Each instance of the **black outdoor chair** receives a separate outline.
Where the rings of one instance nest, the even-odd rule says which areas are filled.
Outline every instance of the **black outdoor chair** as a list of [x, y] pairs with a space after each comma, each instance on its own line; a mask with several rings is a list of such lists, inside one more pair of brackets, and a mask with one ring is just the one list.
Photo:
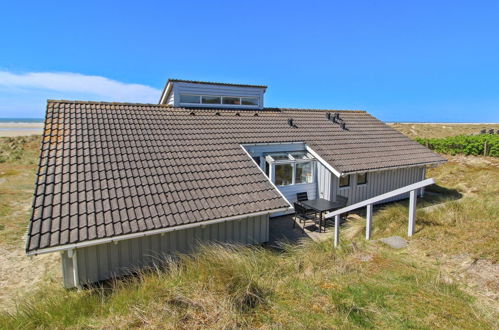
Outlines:
[[[337, 195], [336, 197], [336, 201], [342, 201], [344, 206], [340, 207], [342, 208], [346, 206], [348, 202], [348, 197]], [[340, 223], [341, 223], [345, 220], [346, 220], [349, 214], [348, 212], [344, 213], [343, 213], [340, 218]], [[335, 225], [335, 221], [334, 218], [331, 218], [327, 219], [333, 226]]]
[[[294, 202], [295, 216], [295, 221], [293, 221], [293, 228], [295, 228], [297, 218], [300, 223], [304, 222], [303, 223], [302, 231], [304, 232], [304, 229], [307, 221], [311, 221], [315, 223], [317, 223], [318, 219], [317, 218], [316, 212], [310, 209], [305, 208], [304, 206], [297, 202], [295, 204]], [[319, 232], [320, 230], [320, 222], [319, 224]]]
[[299, 202], [306, 201], [308, 200], [308, 193], [306, 192], [301, 192], [296, 194], [297, 198], [298, 203]]
[[[346, 206], [348, 202], [348, 197], [342, 196], [341, 195], [337, 195], [336, 198], [337, 201], [340, 201], [344, 203], [344, 206]], [[345, 219], [348, 217], [349, 213], [347, 212], [343, 214], [342, 213], [342, 218]]]

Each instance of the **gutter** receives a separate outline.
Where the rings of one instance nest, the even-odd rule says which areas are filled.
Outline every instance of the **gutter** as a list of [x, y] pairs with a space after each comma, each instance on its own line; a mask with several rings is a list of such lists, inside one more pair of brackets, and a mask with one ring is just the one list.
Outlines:
[[348, 175], [360, 173], [367, 173], [384, 171], [389, 170], [399, 169], [417, 167], [429, 166], [441, 164], [447, 162], [447, 160], [441, 160], [443, 161], [428, 162], [402, 166], [385, 167], [376, 169], [368, 170], [364, 170], [348, 172], [341, 173], [344, 175]]
[[278, 208], [278, 209], [263, 211], [240, 215], [217, 219], [182, 225], [143, 232], [130, 234], [109, 238], [98, 239], [84, 242], [69, 244], [27, 252], [26, 255], [30, 256], [43, 254], [86, 247], [98, 245], [141, 237], [150, 236], [163, 233], [176, 231], [198, 227], [219, 223], [238, 220], [250, 217], [270, 214], [271, 213], [281, 212], [289, 210], [289, 207]]

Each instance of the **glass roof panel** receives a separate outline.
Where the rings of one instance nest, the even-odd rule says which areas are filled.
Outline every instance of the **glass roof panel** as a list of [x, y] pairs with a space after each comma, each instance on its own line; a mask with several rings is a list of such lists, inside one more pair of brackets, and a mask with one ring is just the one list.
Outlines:
[[307, 152], [303, 151], [298, 151], [300, 152], [292, 152], [290, 153], [293, 158], [299, 160], [304, 160], [311, 159]]
[[290, 159], [288, 153], [274, 153], [269, 155], [276, 161], [281, 160], [288, 160]]

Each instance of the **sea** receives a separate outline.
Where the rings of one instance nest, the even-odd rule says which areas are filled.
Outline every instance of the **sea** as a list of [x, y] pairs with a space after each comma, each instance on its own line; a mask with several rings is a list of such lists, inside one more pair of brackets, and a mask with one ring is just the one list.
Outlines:
[[0, 118], [0, 123], [43, 123], [45, 119], [41, 118]]

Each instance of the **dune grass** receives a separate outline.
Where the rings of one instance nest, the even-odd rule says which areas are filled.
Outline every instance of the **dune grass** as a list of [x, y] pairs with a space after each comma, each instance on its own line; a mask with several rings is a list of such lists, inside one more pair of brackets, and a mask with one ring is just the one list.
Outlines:
[[20, 305], [14, 314], [0, 314], [0, 325], [7, 328], [126, 327], [157, 327], [180, 328], [219, 327], [272, 327], [295, 328], [300, 327], [317, 328], [321, 327], [444, 328], [484, 328], [492, 326], [471, 307], [474, 299], [459, 289], [457, 285], [443, 282], [435, 269], [422, 268], [394, 252], [382, 247], [362, 246], [346, 246], [334, 251], [329, 242], [317, 243], [307, 242], [297, 246], [286, 245], [282, 252], [255, 247], [206, 246], [192, 256], [183, 256], [177, 261], [170, 261], [166, 271], [149, 271], [136, 278], [114, 282], [111, 286], [78, 291], [62, 289], [53, 285], [44, 287], [34, 296]]
[[[31, 295], [20, 300], [15, 311], [0, 313], [0, 328], [126, 328], [130, 327], [181, 328], [336, 328], [498, 328], [496, 312], [482, 308], [480, 299], [463, 289], [463, 283], [447, 280], [438, 265], [421, 259], [416, 255], [445, 255], [466, 254], [493, 262], [498, 261], [499, 213], [499, 160], [480, 157], [450, 157], [448, 164], [429, 170], [428, 177], [435, 177], [439, 186], [430, 188], [439, 195], [427, 194], [426, 201], [419, 201], [420, 206], [438, 205], [418, 210], [417, 231], [406, 250], [393, 250], [378, 242], [362, 240], [364, 222], [360, 219], [350, 221], [342, 230], [342, 246], [334, 250], [330, 240], [322, 243], [307, 242], [297, 245], [283, 245], [282, 251], [258, 247], [223, 246], [215, 245], [202, 247], [196, 254], [165, 261], [167, 267], [144, 271], [138, 276], [83, 290], [64, 290], [59, 283], [50, 282], [34, 288]], [[0, 235], [3, 243], [17, 244], [26, 227], [28, 210], [16, 213], [16, 200], [30, 200], [38, 143], [35, 138], [24, 143], [23, 150], [0, 165], [0, 177], [6, 180], [1, 185], [0, 224], [5, 226]], [[398, 203], [378, 208], [374, 217], [374, 239], [392, 235], [407, 236], [407, 203]]]
[[412, 138], [443, 138], [451, 136], [474, 134], [480, 133], [482, 130], [499, 129], [499, 123], [493, 124], [460, 124], [438, 123], [389, 123], [389, 125], [406, 135]]
[[22, 236], [26, 230], [30, 212], [31, 200], [33, 193], [36, 172], [38, 161], [38, 156], [41, 138], [37, 136], [29, 137], [0, 138], [0, 243], [7, 244], [19, 244], [22, 240]]

